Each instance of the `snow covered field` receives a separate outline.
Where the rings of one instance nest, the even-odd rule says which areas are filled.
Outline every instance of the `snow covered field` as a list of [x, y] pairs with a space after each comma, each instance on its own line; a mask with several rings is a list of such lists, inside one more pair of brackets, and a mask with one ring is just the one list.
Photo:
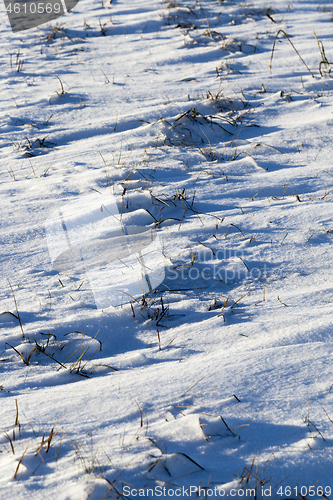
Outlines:
[[[13, 35], [1, 3], [0, 186], [1, 213], [0, 360], [0, 499], [100, 500], [110, 498], [182, 498], [333, 499], [333, 402], [332, 335], [333, 280], [332, 237], [333, 169], [332, 165], [333, 83], [330, 73], [333, 62], [333, 3], [316, 1], [228, 2], [213, 0], [166, 2], [151, 0], [80, 1], [73, 11], [48, 24]], [[100, 195], [101, 223], [132, 227], [127, 240], [113, 238], [103, 229], [93, 240], [94, 227], [80, 224]], [[139, 289], [134, 259], [117, 254], [127, 244], [145, 269]], [[111, 283], [117, 307], [102, 302]], [[66, 221], [53, 229], [62, 216]], [[66, 246], [70, 238], [74, 251]]]

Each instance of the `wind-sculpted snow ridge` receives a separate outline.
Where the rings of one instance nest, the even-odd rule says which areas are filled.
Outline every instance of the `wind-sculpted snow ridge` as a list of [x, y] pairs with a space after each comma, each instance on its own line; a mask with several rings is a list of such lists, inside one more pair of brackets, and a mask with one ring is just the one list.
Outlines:
[[333, 380], [332, 369], [332, 141], [332, 8], [319, 2], [224, 2], [215, 0], [162, 2], [115, 0], [98, 4], [81, 0], [71, 12], [47, 25], [13, 34], [3, 7], [1, 19], [0, 196], [1, 203], [0, 372], [1, 419], [0, 456], [0, 492], [1, 499], [33, 499], [181, 498], [332, 499]]

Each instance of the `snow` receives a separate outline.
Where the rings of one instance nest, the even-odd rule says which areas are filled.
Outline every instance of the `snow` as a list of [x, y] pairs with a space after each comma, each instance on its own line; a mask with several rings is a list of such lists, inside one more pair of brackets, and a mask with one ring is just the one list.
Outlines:
[[100, 3], [81, 0], [70, 13], [40, 27], [12, 34], [5, 10], [1, 3], [0, 186], [1, 213], [0, 360], [0, 499], [42, 499], [163, 498], [254, 497], [259, 499], [332, 498], [333, 482], [332, 263], [332, 79], [330, 75], [333, 48], [331, 36], [333, 9], [330, 2], [286, 2], [255, 0], [250, 4], [229, 1], [173, 2], [116, 0]]

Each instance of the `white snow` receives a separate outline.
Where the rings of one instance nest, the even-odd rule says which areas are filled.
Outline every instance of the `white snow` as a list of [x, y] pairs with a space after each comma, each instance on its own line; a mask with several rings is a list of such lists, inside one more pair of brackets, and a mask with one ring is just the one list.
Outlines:
[[[0, 186], [1, 213], [0, 360], [0, 499], [99, 500], [109, 498], [209, 498], [306, 499], [333, 498], [333, 430], [332, 309], [333, 305], [332, 212], [333, 191], [332, 144], [333, 81], [330, 73], [333, 56], [331, 2], [258, 0], [249, 3], [213, 0], [166, 2], [151, 0], [96, 2], [80, 1], [73, 11], [47, 25], [13, 34], [1, 3]], [[104, 298], [114, 292], [117, 308]], [[127, 227], [126, 233], [112, 239], [112, 233]]]

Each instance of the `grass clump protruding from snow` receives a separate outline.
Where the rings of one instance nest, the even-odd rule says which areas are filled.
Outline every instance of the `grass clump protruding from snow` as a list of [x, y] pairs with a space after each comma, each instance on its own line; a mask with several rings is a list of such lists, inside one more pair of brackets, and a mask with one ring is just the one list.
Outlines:
[[23, 151], [25, 156], [32, 157], [48, 152], [49, 148], [54, 148], [55, 144], [46, 140], [48, 135], [41, 138], [37, 137], [38, 138], [29, 138], [27, 137], [23, 140], [19, 142], [13, 142], [14, 148], [19, 151]]
[[[12, 454], [14, 459], [12, 466], [12, 478], [19, 481], [29, 475], [33, 475], [41, 467], [42, 469], [46, 462], [50, 462], [57, 461], [60, 450], [60, 445], [58, 449], [56, 447], [61, 444], [62, 438], [56, 444], [54, 439], [60, 432], [55, 429], [57, 422], [54, 423], [49, 431], [35, 431], [30, 422], [23, 425], [20, 421], [19, 416], [19, 411], [18, 400], [15, 399], [16, 408], [14, 424], [10, 430], [4, 432], [4, 438], [0, 439], [3, 448], [3, 452], [7, 452], [7, 462], [8, 460], [8, 452]], [[55, 457], [50, 457], [50, 453], [51, 445], [54, 449], [55, 453]], [[2, 455], [3, 465], [6, 461], [6, 454]], [[9, 450], [3, 445], [8, 441]]]
[[221, 151], [220, 143], [225, 144], [234, 136], [236, 127], [253, 126], [251, 118], [245, 121], [245, 118], [252, 110], [249, 106], [248, 102], [242, 98], [236, 98], [234, 99], [225, 97], [222, 88], [216, 94], [208, 90], [202, 101], [198, 101], [190, 108], [185, 110], [175, 117], [161, 119], [163, 126], [161, 131], [157, 138], [157, 143], [163, 146], [169, 146], [184, 147], [192, 149], [197, 149], [206, 160], [216, 162], [231, 161], [236, 159], [244, 153], [237, 153], [237, 146], [231, 154]]

